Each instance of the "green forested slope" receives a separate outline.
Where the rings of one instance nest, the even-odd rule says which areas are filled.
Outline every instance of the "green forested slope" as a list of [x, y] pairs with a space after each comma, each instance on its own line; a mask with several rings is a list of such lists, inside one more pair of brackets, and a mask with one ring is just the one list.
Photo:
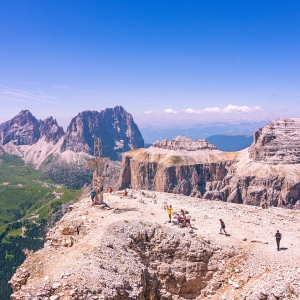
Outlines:
[[71, 200], [76, 200], [79, 196], [81, 190], [71, 190], [65, 187], [53, 183], [47, 176], [29, 166], [25, 165], [21, 158], [6, 153], [2, 153], [0, 148], [0, 295], [0, 299], [4, 300], [8, 299], [12, 291], [7, 283], [18, 266], [23, 263], [25, 256], [23, 249], [36, 250], [43, 246], [47, 219], [53, 211], [59, 209], [60, 205]]

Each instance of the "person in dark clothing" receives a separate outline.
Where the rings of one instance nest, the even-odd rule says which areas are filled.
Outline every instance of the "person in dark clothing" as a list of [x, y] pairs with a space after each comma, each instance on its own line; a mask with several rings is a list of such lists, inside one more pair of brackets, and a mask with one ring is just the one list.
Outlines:
[[220, 230], [220, 234], [222, 234], [222, 229], [224, 232], [226, 237], [227, 235], [227, 233], [225, 229], [225, 224], [223, 220], [221, 218], [220, 220], [221, 226]]
[[282, 235], [281, 234], [279, 231], [278, 229], [275, 235], [277, 247], [277, 251], [280, 251], [280, 243]]

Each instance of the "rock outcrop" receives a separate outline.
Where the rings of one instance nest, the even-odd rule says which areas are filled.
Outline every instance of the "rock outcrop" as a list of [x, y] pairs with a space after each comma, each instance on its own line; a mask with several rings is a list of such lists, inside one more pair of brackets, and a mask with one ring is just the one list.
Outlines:
[[60, 162], [82, 164], [85, 160], [93, 155], [94, 147], [94, 137], [102, 137], [103, 156], [109, 157], [113, 160], [119, 159], [122, 152], [135, 148], [144, 147], [144, 142], [140, 132], [131, 115], [120, 106], [110, 109], [106, 109], [100, 112], [94, 111], [87, 111], [80, 113], [71, 121], [66, 133], [57, 123], [53, 117], [49, 117], [44, 120], [38, 120], [27, 110], [22, 111], [14, 118], [0, 125], [0, 144], [6, 152], [20, 156], [28, 163], [38, 167], [46, 161], [50, 159]]
[[254, 205], [261, 205], [265, 203], [274, 206], [282, 206], [300, 208], [300, 164], [298, 160], [300, 156], [300, 121], [296, 119], [280, 119], [269, 124], [255, 133], [255, 139], [251, 147], [238, 152], [222, 152], [202, 141], [189, 141], [185, 138], [179, 137], [171, 141], [155, 142], [149, 149], [136, 149], [128, 152], [123, 155], [120, 183], [121, 188], [127, 188], [130, 184], [142, 188], [187, 195], [213, 200], [217, 200]]

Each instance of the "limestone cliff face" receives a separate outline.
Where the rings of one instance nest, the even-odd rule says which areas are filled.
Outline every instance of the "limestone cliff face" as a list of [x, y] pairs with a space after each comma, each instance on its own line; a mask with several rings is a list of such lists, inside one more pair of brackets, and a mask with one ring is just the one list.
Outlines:
[[[255, 133], [255, 140], [252, 146], [248, 149], [233, 153], [221, 152], [207, 142], [207, 146], [199, 147], [206, 144], [202, 141], [192, 141], [182, 137], [178, 137], [171, 141], [156, 142], [148, 149], [138, 149], [128, 152], [123, 155], [120, 184], [123, 189], [131, 184], [135, 187], [194, 196], [201, 198], [253, 205], [260, 205], [264, 203], [275, 206], [284, 206], [300, 208], [300, 165], [297, 161], [300, 154], [299, 142], [300, 136], [300, 121], [280, 119], [269, 124]], [[286, 141], [294, 141], [293, 145], [285, 145]], [[273, 138], [269, 132], [273, 132]]]
[[249, 151], [250, 158], [254, 161], [260, 161], [264, 163], [275, 164], [296, 164], [300, 163], [300, 119], [291, 119], [281, 118], [271, 122], [267, 125], [257, 131], [254, 136], [254, 142]]

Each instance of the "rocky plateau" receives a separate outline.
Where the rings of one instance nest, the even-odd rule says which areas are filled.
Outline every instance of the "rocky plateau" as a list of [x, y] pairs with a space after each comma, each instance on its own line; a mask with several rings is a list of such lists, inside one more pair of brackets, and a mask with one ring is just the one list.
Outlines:
[[[135, 190], [132, 197], [123, 197], [123, 191], [103, 195], [107, 205], [91, 206], [91, 200], [87, 195], [80, 201], [70, 206], [69, 211], [48, 233], [44, 247], [33, 254], [28, 252], [27, 259], [17, 270], [10, 282], [14, 292], [10, 299], [17, 300], [141, 299], [179, 299], [257, 300], [300, 299], [300, 272], [299, 231], [300, 211], [273, 207], [264, 209], [254, 206], [201, 199], [181, 195], [141, 190]], [[168, 223], [166, 205], [173, 205], [173, 214], [181, 209], [188, 210], [192, 217], [192, 229], [178, 226], [176, 222]], [[282, 232], [281, 251], [277, 251], [274, 235], [278, 228]], [[219, 233], [219, 218], [225, 220], [228, 237]]]
[[221, 152], [213, 145], [204, 140], [197, 140], [193, 141], [185, 137], [178, 137], [172, 140], [156, 141], [149, 149], [134, 149], [124, 154], [122, 160], [122, 169], [120, 181], [121, 188], [127, 188], [130, 184], [141, 189], [150, 189], [158, 191], [187, 195], [210, 200], [216, 200], [260, 206], [265, 203], [272, 206], [276, 206], [300, 208], [300, 119], [286, 119], [282, 118], [271, 122], [254, 133], [254, 143], [249, 148], [236, 152]]

